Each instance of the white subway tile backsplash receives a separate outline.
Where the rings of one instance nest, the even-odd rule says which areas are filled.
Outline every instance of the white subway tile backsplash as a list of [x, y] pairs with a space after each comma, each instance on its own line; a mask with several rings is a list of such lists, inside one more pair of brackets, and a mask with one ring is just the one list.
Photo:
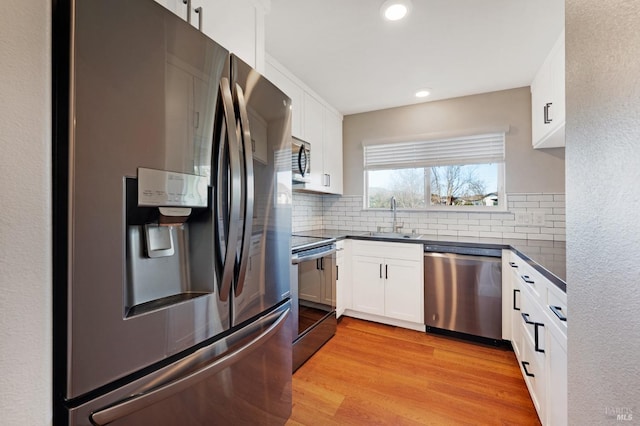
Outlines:
[[554, 198], [553, 194], [531, 194], [526, 196], [526, 201], [534, 201], [545, 202], [554, 201]]
[[476, 238], [480, 236], [478, 231], [458, 231], [458, 236], [461, 237], [474, 237]]
[[[518, 194], [508, 194], [508, 211], [496, 213], [475, 212], [411, 211], [398, 211], [396, 217], [404, 232], [416, 232], [425, 235], [482, 237], [565, 241], [565, 194], [532, 193]], [[295, 232], [324, 228], [358, 231], [375, 231], [379, 227], [391, 231], [393, 216], [389, 210], [363, 210], [363, 196], [336, 196], [294, 192], [293, 197], [293, 210], [292, 227]], [[537, 215], [542, 220], [536, 222], [534, 226], [523, 226], [516, 222], [515, 212]]]
[[540, 202], [539, 208], [563, 208], [564, 206], [564, 202], [552, 201], [545, 202]]
[[502, 226], [492, 226], [491, 229], [492, 232], [510, 233], [514, 232], [514, 227]]
[[513, 205], [514, 208], [536, 208], [540, 207], [539, 202], [535, 201], [521, 201], [517, 202], [514, 202]]
[[502, 238], [502, 233], [498, 232], [480, 232], [479, 235], [479, 237], [486, 238]]
[[451, 225], [458, 224], [458, 220], [456, 219], [438, 219], [438, 223], [441, 224], [447, 224]]
[[508, 193], [507, 198], [507, 199], [509, 203], [519, 201], [527, 201], [527, 195], [519, 195], [521, 194], [515, 195], [509, 195]]
[[553, 240], [553, 235], [549, 234], [525, 234], [527, 235], [527, 239], [544, 240]]

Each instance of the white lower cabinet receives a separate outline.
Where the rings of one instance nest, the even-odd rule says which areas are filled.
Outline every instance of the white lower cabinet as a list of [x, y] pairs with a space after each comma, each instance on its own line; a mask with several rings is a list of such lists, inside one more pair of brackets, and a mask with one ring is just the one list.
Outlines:
[[567, 311], [566, 294], [532, 267], [529, 263], [512, 252], [508, 251], [502, 254], [509, 257], [503, 264], [503, 275], [511, 284], [511, 291], [504, 296], [509, 298], [510, 339], [531, 397], [542, 424], [546, 426], [562, 426], [567, 424], [567, 384], [566, 317]]
[[548, 349], [546, 371], [547, 375], [546, 380], [548, 388], [547, 422], [544, 424], [551, 425], [565, 425], [568, 423], [567, 382], [567, 358], [566, 337], [557, 331], [552, 326], [547, 333], [547, 351]]
[[351, 300], [351, 240], [341, 240], [336, 243], [337, 254], [336, 255], [336, 315], [338, 319], [343, 315], [346, 309], [350, 309], [352, 305]]
[[351, 294], [351, 307], [345, 310], [345, 314], [350, 316], [418, 330], [424, 330], [424, 312], [423, 255], [422, 244], [376, 242], [354, 240], [352, 247]]
[[422, 263], [422, 257], [420, 257], [420, 261], [385, 258], [384, 315], [391, 318], [417, 323], [424, 323], [423, 305], [424, 301], [423, 292], [424, 286], [423, 282]]
[[353, 308], [355, 311], [384, 316], [385, 292], [385, 283], [382, 277], [383, 258], [355, 255], [353, 258], [352, 272], [353, 276], [352, 285], [353, 293], [352, 291]]

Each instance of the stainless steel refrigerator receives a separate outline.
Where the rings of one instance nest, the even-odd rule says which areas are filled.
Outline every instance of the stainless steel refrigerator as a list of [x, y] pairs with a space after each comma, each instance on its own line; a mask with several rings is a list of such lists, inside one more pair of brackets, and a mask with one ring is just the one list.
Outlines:
[[151, 0], [55, 0], [53, 4], [54, 30], [53, 59], [54, 91], [53, 142], [54, 260], [54, 424], [174, 425], [283, 424], [291, 412], [290, 258], [291, 240], [290, 100], [265, 78], [212, 40]]

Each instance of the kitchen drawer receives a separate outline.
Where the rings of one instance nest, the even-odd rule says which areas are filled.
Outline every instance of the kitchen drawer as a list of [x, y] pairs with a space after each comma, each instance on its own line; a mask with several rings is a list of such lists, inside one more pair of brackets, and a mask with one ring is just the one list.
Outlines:
[[422, 262], [423, 252], [423, 245], [415, 243], [403, 243], [381, 242], [373, 241], [353, 240], [353, 255], [382, 257], [386, 259], [394, 259], [418, 261]]
[[548, 280], [545, 278], [526, 261], [514, 253], [512, 253], [510, 264], [512, 273], [515, 275], [513, 279], [520, 283], [520, 285], [528, 290], [530, 290], [534, 298], [541, 304], [547, 303], [545, 297]]
[[536, 354], [543, 354], [545, 349], [545, 328], [549, 318], [543, 313], [542, 306], [528, 294], [526, 289], [521, 289], [520, 312], [522, 330], [522, 335], [528, 342]]
[[536, 353], [528, 339], [523, 339], [521, 357], [519, 361], [521, 371], [533, 402], [540, 419], [544, 419], [544, 411], [546, 403], [545, 399], [546, 395], [545, 360], [543, 354]]
[[568, 311], [566, 293], [565, 293], [558, 289], [550, 283], [547, 289], [547, 296], [546, 313], [548, 317], [548, 322], [559, 330], [564, 336], [566, 339], [567, 331], [567, 323]]

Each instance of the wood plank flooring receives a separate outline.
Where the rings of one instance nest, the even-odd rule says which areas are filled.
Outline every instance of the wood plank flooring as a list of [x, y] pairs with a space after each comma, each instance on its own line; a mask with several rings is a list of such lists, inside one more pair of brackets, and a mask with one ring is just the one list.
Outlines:
[[343, 317], [339, 323], [336, 335], [293, 375], [293, 411], [287, 425], [471, 425], [541, 425], [519, 369], [514, 353], [509, 350], [491, 347], [444, 337]]

